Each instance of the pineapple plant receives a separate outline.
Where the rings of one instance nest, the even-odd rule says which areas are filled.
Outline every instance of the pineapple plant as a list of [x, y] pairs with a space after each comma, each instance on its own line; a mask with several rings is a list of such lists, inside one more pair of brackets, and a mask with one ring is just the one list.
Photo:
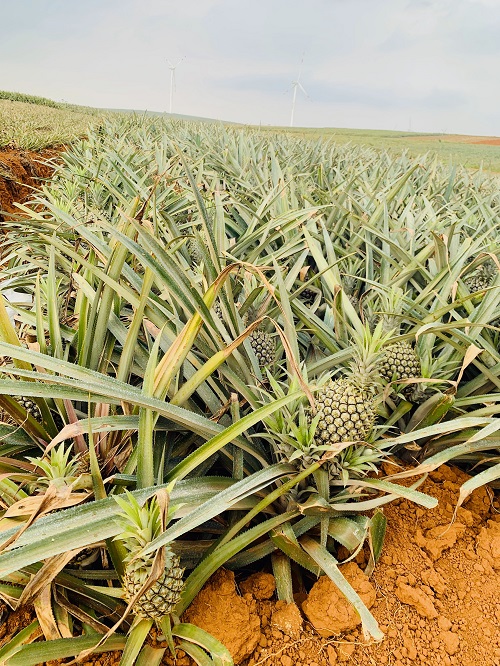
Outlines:
[[[385, 339], [379, 326], [374, 336], [365, 328], [362, 336], [355, 334], [355, 350], [349, 374], [345, 377], [326, 380], [314, 393], [314, 407], [306, 409], [303, 399], [291, 403], [265, 420], [267, 431], [278, 459], [293, 464], [300, 473], [326, 457], [323, 461], [330, 482], [363, 476], [370, 471], [376, 470], [376, 465], [384, 455], [380, 450], [365, 443], [373, 429], [377, 415], [376, 406], [378, 396], [383, 387], [378, 374], [377, 366]], [[293, 377], [288, 386], [283, 386], [268, 373], [274, 397], [280, 398], [300, 387], [297, 378]], [[268, 393], [262, 390], [267, 402], [272, 399]], [[303, 374], [303, 379], [307, 384], [307, 378]]]
[[127, 603], [133, 603], [132, 609], [136, 616], [146, 619], [158, 620], [171, 614], [179, 600], [184, 585], [183, 578], [184, 569], [180, 567], [180, 559], [168, 545], [164, 549], [164, 569], [158, 578], [151, 583], [155, 553], [142, 555], [141, 551], [162, 532], [164, 526], [159, 504], [155, 496], [147, 503], [142, 508], [132, 494], [127, 492], [126, 498], [114, 496], [121, 509], [119, 521], [123, 530], [116, 538], [124, 545], [127, 552], [124, 563], [125, 567], [122, 583], [124, 597]]

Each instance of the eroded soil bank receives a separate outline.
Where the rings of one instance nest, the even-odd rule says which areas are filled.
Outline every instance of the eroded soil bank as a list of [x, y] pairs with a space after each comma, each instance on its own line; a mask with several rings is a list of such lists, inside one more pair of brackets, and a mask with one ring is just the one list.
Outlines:
[[53, 166], [47, 162], [58, 155], [60, 151], [56, 149], [47, 149], [37, 152], [6, 148], [2, 148], [0, 152], [0, 221], [4, 220], [7, 214], [19, 214], [19, 209], [15, 206], [15, 202], [22, 203], [31, 197], [34, 187], [39, 186], [43, 179], [49, 178], [53, 171]]

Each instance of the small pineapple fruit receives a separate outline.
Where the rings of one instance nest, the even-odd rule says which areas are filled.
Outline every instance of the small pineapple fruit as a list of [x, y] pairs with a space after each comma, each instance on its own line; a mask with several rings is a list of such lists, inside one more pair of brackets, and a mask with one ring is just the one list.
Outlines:
[[[155, 496], [141, 508], [133, 495], [127, 492], [127, 498], [114, 496], [121, 509], [120, 520], [124, 531], [115, 538], [123, 543], [127, 551], [124, 576], [122, 581], [124, 598], [129, 604], [143, 587], [150, 577], [156, 553], [141, 555], [141, 551], [162, 532], [162, 519], [158, 502]], [[178, 602], [184, 585], [183, 578], [184, 569], [180, 567], [180, 559], [168, 546], [164, 546], [165, 569], [153, 584], [134, 602], [132, 610], [137, 616], [147, 619], [159, 619], [170, 614]]]
[[[397, 382], [406, 379], [421, 378], [421, 364], [418, 356], [411, 344], [407, 341], [398, 341], [384, 348], [379, 370], [381, 378], [386, 382]], [[385, 334], [399, 335], [400, 325], [401, 306], [403, 295], [402, 290], [395, 288], [381, 298], [385, 311], [381, 318], [382, 329]]]
[[200, 249], [199, 244], [197, 239], [192, 238], [188, 240], [188, 248], [191, 259], [191, 267], [193, 268], [199, 266], [203, 261], [203, 256]]
[[218, 318], [222, 321], [224, 321], [224, 316], [222, 308], [220, 303], [218, 302], [220, 301], [216, 301], [214, 305], [214, 311]]
[[494, 280], [497, 270], [495, 262], [491, 259], [487, 259], [484, 263], [479, 266], [473, 273], [465, 278], [464, 282], [471, 293], [481, 291], [488, 288]]
[[[11, 396], [17, 402], [36, 420], [41, 423], [42, 421], [42, 414], [37, 404], [31, 398], [24, 396]], [[5, 422], [14, 424], [15, 423], [11, 417], [4, 413], [0, 413], [0, 419]], [[4, 367], [11, 363], [13, 359], [5, 356], [0, 359], [0, 366]]]
[[257, 358], [260, 367], [264, 367], [269, 365], [273, 365], [276, 359], [276, 346], [273, 337], [265, 331], [260, 329], [255, 329], [249, 336], [250, 345]]
[[378, 369], [383, 352], [381, 348], [385, 339], [382, 335], [380, 324], [372, 335], [365, 326], [363, 338], [357, 335], [350, 375], [331, 381], [315, 394], [315, 407], [312, 411], [312, 416], [319, 416], [316, 427], [315, 438], [318, 444], [327, 445], [343, 442], [355, 442], [366, 441], [372, 431], [376, 418], [375, 398], [382, 388]]
[[[261, 368], [266, 366], [273, 365], [276, 359], [276, 348], [275, 341], [272, 335], [259, 327], [251, 332], [248, 338], [251, 347], [258, 360], [259, 365]], [[246, 326], [257, 320], [259, 315], [256, 309], [251, 307], [246, 314], [244, 320]]]
[[42, 415], [40, 410], [38, 406], [32, 399], [25, 396], [14, 396], [14, 398], [34, 419], [41, 423], [42, 421]]
[[[299, 299], [308, 304], [312, 304], [315, 300], [318, 292], [308, 287], [304, 287], [301, 291], [299, 295]], [[295, 285], [299, 289], [302, 287], [303, 283], [299, 282]]]
[[421, 376], [421, 367], [420, 360], [410, 343], [406, 341], [400, 341], [385, 347], [383, 358], [379, 369], [381, 377], [387, 382], [398, 381], [405, 379], [417, 378]]

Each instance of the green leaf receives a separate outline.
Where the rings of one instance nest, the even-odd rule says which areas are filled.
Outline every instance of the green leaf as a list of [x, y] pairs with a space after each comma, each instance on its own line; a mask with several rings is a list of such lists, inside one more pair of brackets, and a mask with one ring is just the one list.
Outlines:
[[237, 437], [254, 425], [282, 407], [303, 395], [301, 391], [297, 391], [267, 404], [244, 417], [238, 422], [231, 425], [222, 432], [203, 444], [198, 449], [188, 456], [172, 470], [167, 474], [167, 480], [182, 479], [204, 461], [225, 446], [233, 441]]
[[[12, 657], [5, 662], [6, 666], [37, 666], [41, 663], [54, 660], [77, 656], [81, 651], [92, 649], [99, 641], [99, 636], [69, 638], [59, 639], [37, 643], [21, 647]], [[123, 649], [125, 645], [126, 640], [125, 636], [115, 635], [106, 640], [102, 645], [95, 649], [95, 654], [100, 653]]]
[[153, 620], [147, 619], [141, 619], [136, 623], [134, 624], [128, 635], [120, 662], [120, 666], [133, 666], [154, 623]]
[[202, 647], [211, 654], [212, 659], [214, 666], [233, 666], [234, 662], [228, 649], [219, 641], [210, 634], [199, 627], [186, 623], [182, 623], [172, 627], [172, 635], [178, 637]]

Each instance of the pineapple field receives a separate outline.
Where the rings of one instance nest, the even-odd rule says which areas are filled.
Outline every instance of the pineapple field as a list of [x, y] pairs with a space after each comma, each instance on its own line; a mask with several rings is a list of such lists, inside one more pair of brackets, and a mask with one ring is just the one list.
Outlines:
[[212, 124], [117, 114], [103, 118], [64, 150], [44, 155], [43, 180], [16, 191], [0, 151], [0, 173], [17, 206], [2, 204], [0, 331], [0, 596], [3, 612], [0, 630], [0, 665], [13, 666], [65, 663], [183, 666], [385, 664], [393, 666], [500, 664], [498, 593], [500, 581], [500, 418], [500, 188], [497, 176], [443, 163], [430, 153], [420, 157], [320, 138]]

